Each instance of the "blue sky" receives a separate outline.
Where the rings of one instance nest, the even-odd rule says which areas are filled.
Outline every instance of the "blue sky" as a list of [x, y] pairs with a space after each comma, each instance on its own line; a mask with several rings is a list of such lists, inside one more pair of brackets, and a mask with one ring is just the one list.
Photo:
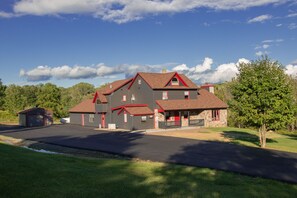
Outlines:
[[90, 0], [86, 1], [72, 0], [1, 0], [0, 5], [0, 62], [1, 72], [0, 77], [4, 84], [34, 84], [51, 82], [61, 86], [67, 87], [80, 82], [87, 82], [98, 86], [106, 82], [133, 76], [137, 71], [158, 72], [165, 68], [169, 71], [176, 71], [184, 73], [198, 83], [210, 82], [215, 83], [229, 80], [237, 74], [236, 64], [256, 59], [263, 54], [268, 54], [270, 58], [280, 61], [284, 66], [288, 74], [297, 75], [297, 6], [296, 1], [284, 0], [247, 0], [242, 2], [235, 0], [187, 0], [157, 1], [136, 0], [132, 1], [124, 0]]

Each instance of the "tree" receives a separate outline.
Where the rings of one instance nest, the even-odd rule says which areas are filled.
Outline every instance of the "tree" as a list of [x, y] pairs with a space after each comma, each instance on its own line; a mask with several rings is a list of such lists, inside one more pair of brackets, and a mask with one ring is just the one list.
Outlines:
[[58, 118], [62, 117], [61, 113], [62, 111], [61, 98], [61, 94], [60, 90], [56, 85], [49, 83], [48, 83], [42, 86], [41, 87], [37, 97], [37, 105], [40, 107], [46, 108], [52, 110], [55, 117]]
[[24, 108], [26, 107], [26, 98], [23, 94], [23, 90], [21, 86], [19, 86], [12, 84], [7, 87], [5, 91], [5, 102], [4, 106], [6, 110], [7, 110], [12, 114], [16, 114], [20, 111], [25, 109]]
[[268, 130], [274, 130], [285, 127], [289, 124], [293, 122], [296, 111], [292, 84], [290, 78], [284, 72], [281, 65], [277, 61], [272, 61], [266, 56], [258, 60], [247, 63], [242, 63], [238, 66], [239, 72], [236, 81], [231, 89], [234, 98], [230, 103], [231, 108], [237, 111], [238, 115], [247, 126], [257, 127], [259, 130], [259, 134], [260, 146], [264, 148], [266, 145], [266, 134]]
[[[233, 80], [229, 82], [225, 82], [220, 84], [216, 84], [215, 87], [215, 92], [214, 92], [216, 96], [226, 103], [230, 104], [229, 103], [233, 98], [233, 96], [231, 92], [231, 88], [236, 81]], [[238, 114], [236, 109], [229, 108], [228, 111], [228, 126], [230, 126], [239, 127], [239, 128], [244, 126], [241, 118]]]
[[61, 90], [62, 95], [61, 99], [63, 106], [63, 111], [64, 115], [67, 115], [69, 109], [78, 104], [83, 100], [88, 98], [92, 98], [95, 91], [95, 90], [94, 86], [88, 83], [82, 83], [84, 82], [80, 83], [79, 83], [69, 88], [60, 88]]
[[1, 78], [0, 80], [0, 110], [3, 110], [4, 108], [5, 94], [6, 86], [2, 84]]
[[28, 108], [35, 107], [37, 104], [37, 96], [39, 92], [40, 88], [40, 87], [38, 84], [37, 86], [33, 85], [26, 85], [22, 87], [23, 91], [23, 95], [25, 96], [26, 100], [26, 108]]

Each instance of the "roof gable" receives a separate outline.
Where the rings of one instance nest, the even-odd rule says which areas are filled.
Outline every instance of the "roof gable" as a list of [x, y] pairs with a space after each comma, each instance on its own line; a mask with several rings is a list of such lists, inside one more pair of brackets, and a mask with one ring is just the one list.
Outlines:
[[[129, 89], [133, 84], [138, 76], [139, 76], [153, 89], [197, 89], [197, 86], [190, 80], [185, 76], [177, 73], [178, 72], [160, 73], [152, 73], [138, 72], [130, 84], [128, 88]], [[182, 82], [183, 86], [169, 85], [169, 84], [174, 77], [178, 78], [179, 81]]]
[[109, 83], [104, 87], [103, 87], [96, 91], [95, 96], [94, 94], [93, 101], [91, 102], [95, 103], [98, 98], [102, 103], [106, 103], [108, 102], [106, 96], [104, 95], [108, 95], [116, 91], [127, 84], [132, 81], [132, 78], [130, 78], [128, 79], [118, 80], [111, 83]]
[[93, 98], [92, 102], [95, 103], [97, 99], [99, 99], [101, 103], [107, 103], [107, 99], [105, 95], [104, 95], [100, 92], [96, 91], [96, 92]]

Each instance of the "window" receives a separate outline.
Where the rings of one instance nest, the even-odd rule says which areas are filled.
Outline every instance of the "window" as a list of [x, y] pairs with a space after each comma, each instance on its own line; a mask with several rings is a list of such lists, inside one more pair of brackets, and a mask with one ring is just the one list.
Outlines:
[[96, 101], [96, 104], [101, 104], [101, 102], [98, 98]]
[[127, 123], [127, 114], [128, 113], [124, 112], [124, 123]]
[[126, 101], [126, 95], [123, 95], [122, 100], [122, 101]]
[[93, 123], [94, 121], [94, 114], [89, 114], [89, 123]]
[[189, 99], [189, 91], [185, 91], [184, 93], [184, 97], [185, 99]]
[[132, 94], [131, 99], [133, 102], [135, 99], [135, 98], [134, 94]]
[[168, 98], [168, 92], [167, 91], [163, 91], [162, 94], [162, 98], [163, 100], [167, 100]]
[[214, 121], [218, 121], [220, 118], [220, 116], [219, 112], [220, 114], [219, 110], [212, 110], [212, 120]]
[[179, 85], [179, 82], [177, 78], [175, 76], [173, 79], [172, 77], [171, 84], [172, 85]]
[[139, 79], [138, 82], [139, 86], [141, 83], [141, 79]]
[[141, 119], [142, 122], [146, 122], [147, 118], [147, 116], [142, 116]]

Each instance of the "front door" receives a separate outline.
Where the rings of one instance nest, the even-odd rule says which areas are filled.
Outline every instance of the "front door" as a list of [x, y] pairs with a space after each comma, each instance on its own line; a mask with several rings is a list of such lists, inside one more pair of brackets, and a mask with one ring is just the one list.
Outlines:
[[175, 126], [176, 125], [180, 125], [180, 117], [179, 112], [175, 112], [174, 115]]
[[102, 114], [101, 117], [101, 127], [104, 128], [105, 128], [105, 114]]

